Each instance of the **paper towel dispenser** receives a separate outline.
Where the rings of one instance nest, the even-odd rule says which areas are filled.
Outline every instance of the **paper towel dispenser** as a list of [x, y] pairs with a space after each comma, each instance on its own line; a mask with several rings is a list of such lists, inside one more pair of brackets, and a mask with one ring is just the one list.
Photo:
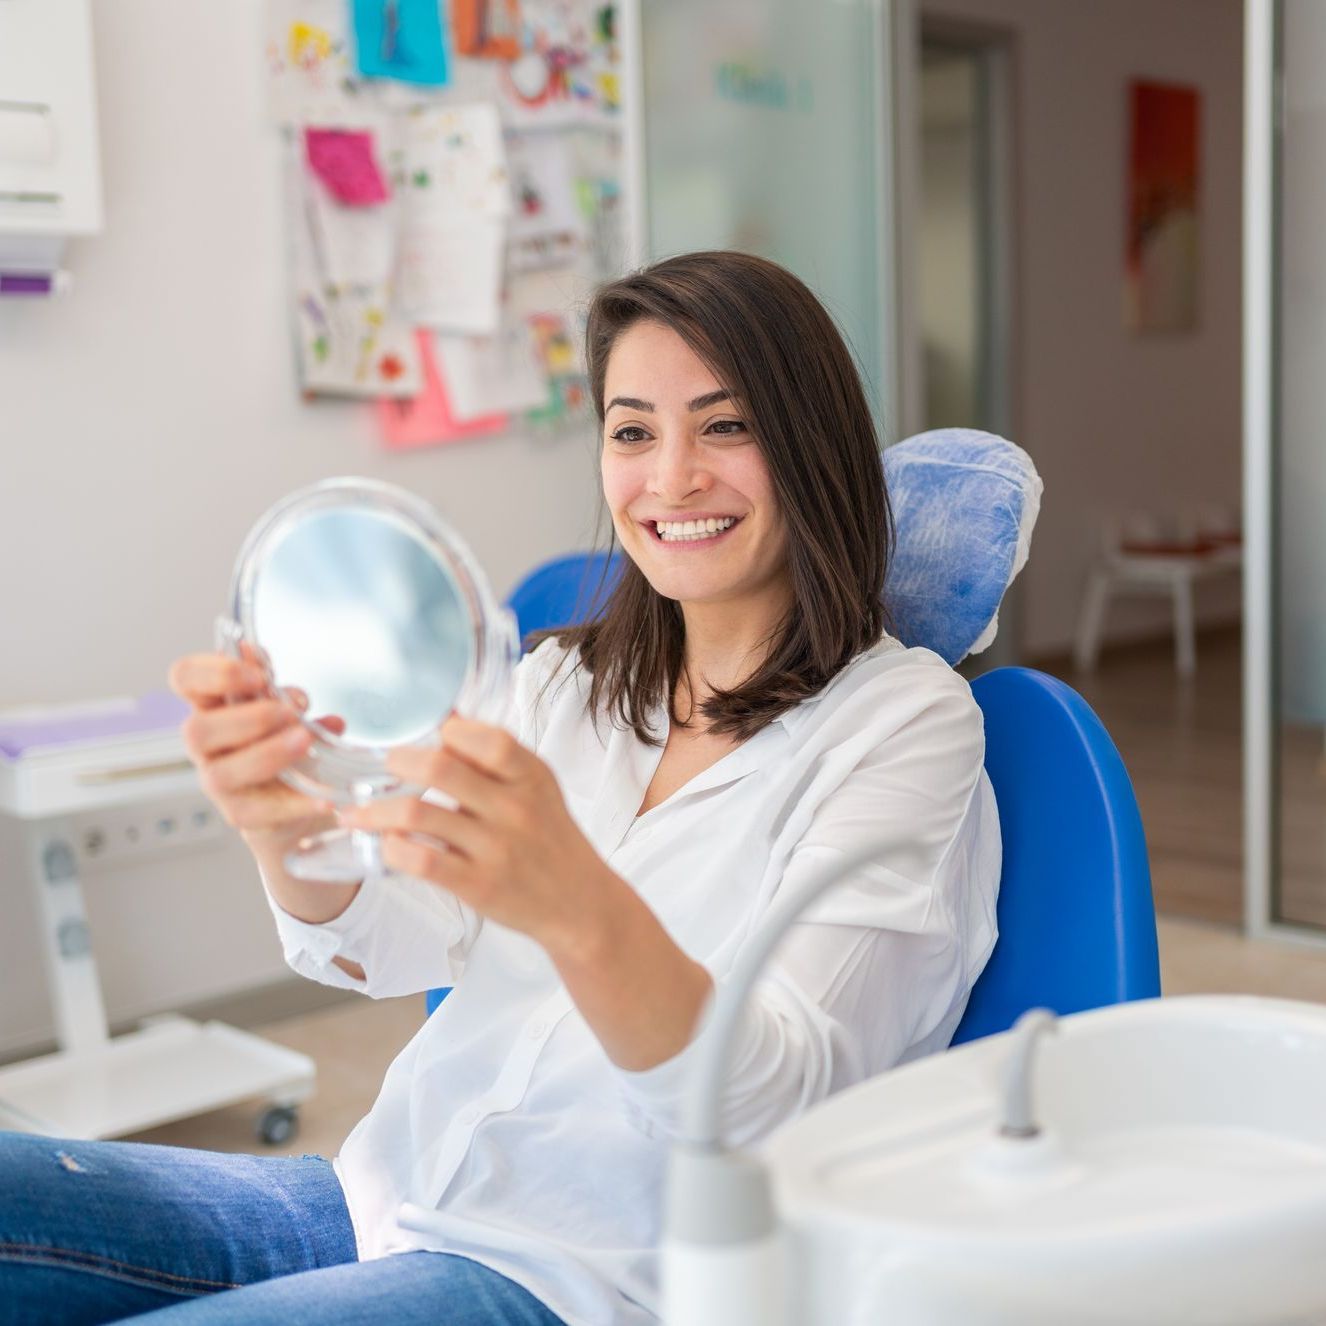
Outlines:
[[54, 278], [65, 239], [97, 232], [103, 223], [97, 131], [90, 0], [0, 0], [0, 293], [35, 293], [33, 281], [14, 278]]

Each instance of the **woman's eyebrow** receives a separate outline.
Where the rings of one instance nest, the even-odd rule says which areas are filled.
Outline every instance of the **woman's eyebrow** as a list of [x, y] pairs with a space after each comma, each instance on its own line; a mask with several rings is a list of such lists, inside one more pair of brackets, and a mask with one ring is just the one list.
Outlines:
[[732, 400], [731, 392], [725, 389], [720, 389], [698, 397], [687, 403], [687, 411], [696, 412], [710, 407], [721, 402]]
[[[697, 412], [724, 401], [730, 401], [732, 397], [731, 392], [726, 389], [719, 389], [690, 400], [686, 407], [689, 412]], [[619, 405], [631, 409], [652, 413], [655, 409], [654, 404], [638, 398], [618, 396], [608, 402], [605, 411]]]

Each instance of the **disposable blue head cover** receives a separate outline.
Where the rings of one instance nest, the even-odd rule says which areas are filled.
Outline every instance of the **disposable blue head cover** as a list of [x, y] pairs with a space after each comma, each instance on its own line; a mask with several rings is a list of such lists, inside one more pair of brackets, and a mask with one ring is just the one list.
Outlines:
[[890, 617], [889, 631], [905, 644], [929, 648], [952, 664], [987, 647], [996, 636], [999, 606], [1007, 588], [1027, 560], [1032, 532], [1039, 509], [1042, 483], [1027, 452], [1006, 440], [979, 430], [951, 428], [922, 433], [883, 451], [883, 465], [897, 532], [883, 598]]

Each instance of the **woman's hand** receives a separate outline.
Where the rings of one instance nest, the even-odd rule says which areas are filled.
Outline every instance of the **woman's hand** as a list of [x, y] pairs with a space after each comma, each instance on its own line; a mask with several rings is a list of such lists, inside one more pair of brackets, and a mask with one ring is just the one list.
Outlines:
[[388, 756], [389, 769], [407, 782], [444, 792], [459, 805], [451, 810], [410, 796], [342, 810], [337, 817], [348, 826], [381, 832], [385, 865], [443, 886], [482, 915], [534, 938], [547, 951], [577, 1007], [613, 1062], [626, 1069], [648, 1069], [677, 1053], [689, 1040], [713, 984], [706, 970], [681, 950], [637, 893], [608, 867], [572, 820], [550, 768], [502, 728], [454, 717], [443, 725], [441, 749], [404, 748]]
[[[242, 661], [222, 654], [195, 654], [178, 659], [169, 671], [170, 687], [191, 704], [193, 711], [181, 726], [185, 749], [198, 771], [201, 787], [229, 825], [238, 828], [247, 840], [275, 835], [285, 837], [302, 832], [317, 818], [328, 819], [332, 806], [299, 793], [279, 780], [279, 774], [307, 754], [313, 735], [298, 719], [308, 700], [301, 692], [291, 690], [292, 702], [272, 698], [267, 692], [265, 676], [249, 650]], [[341, 720], [329, 717], [322, 720], [335, 732]]]
[[585, 959], [606, 939], [610, 898], [626, 886], [610, 870], [571, 818], [550, 768], [502, 728], [454, 716], [441, 729], [442, 748], [402, 748], [389, 755], [387, 768], [407, 782], [442, 792], [459, 804], [453, 810], [413, 797], [394, 798], [338, 812], [342, 825], [381, 832], [384, 864], [393, 869], [440, 884], [484, 916], [533, 937], [554, 957]]

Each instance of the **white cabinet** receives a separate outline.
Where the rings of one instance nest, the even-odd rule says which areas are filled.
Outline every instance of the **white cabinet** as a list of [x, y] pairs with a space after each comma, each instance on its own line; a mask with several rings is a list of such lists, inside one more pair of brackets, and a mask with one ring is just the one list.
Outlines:
[[66, 238], [98, 232], [103, 218], [98, 146], [90, 0], [0, 0], [0, 274], [54, 273]]

